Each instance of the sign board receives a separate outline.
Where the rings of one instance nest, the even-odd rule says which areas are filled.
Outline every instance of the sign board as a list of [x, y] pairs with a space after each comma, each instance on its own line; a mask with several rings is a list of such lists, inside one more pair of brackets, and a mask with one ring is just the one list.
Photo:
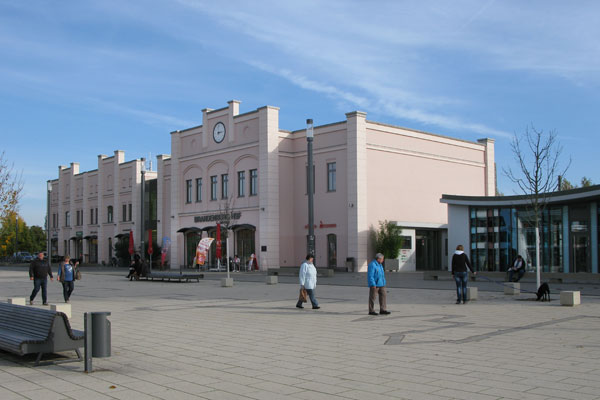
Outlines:
[[197, 216], [194, 217], [194, 222], [213, 222], [218, 221], [237, 220], [241, 218], [242, 212], [232, 212], [229, 214], [226, 213]]

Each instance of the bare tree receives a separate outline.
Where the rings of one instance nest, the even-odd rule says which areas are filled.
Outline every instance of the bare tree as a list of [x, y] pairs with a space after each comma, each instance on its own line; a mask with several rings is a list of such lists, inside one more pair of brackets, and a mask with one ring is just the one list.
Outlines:
[[560, 167], [561, 157], [563, 149], [558, 141], [556, 132], [552, 130], [545, 134], [542, 130], [538, 130], [533, 126], [527, 128], [522, 136], [515, 135], [511, 143], [511, 149], [519, 168], [515, 173], [512, 168], [504, 169], [504, 173], [511, 181], [517, 185], [522, 193], [528, 196], [530, 200], [529, 205], [532, 212], [536, 239], [536, 285], [540, 287], [540, 272], [541, 268], [540, 251], [540, 221], [543, 211], [547, 204], [549, 194], [555, 190], [558, 176], [563, 176], [571, 163], [570, 157], [567, 164], [564, 168]]
[[16, 211], [19, 202], [21, 198], [23, 186], [22, 175], [14, 171], [14, 165], [8, 163], [8, 162], [5, 158], [5, 154], [3, 151], [0, 155], [0, 218], [2, 218], [9, 213]]
[[230, 196], [222, 201], [219, 205], [219, 216], [216, 222], [221, 225], [221, 241], [223, 241], [223, 232], [224, 234], [226, 243], [227, 251], [226, 258], [227, 278], [230, 278], [229, 253], [229, 232], [236, 218], [234, 210], [235, 200], [234, 196]]

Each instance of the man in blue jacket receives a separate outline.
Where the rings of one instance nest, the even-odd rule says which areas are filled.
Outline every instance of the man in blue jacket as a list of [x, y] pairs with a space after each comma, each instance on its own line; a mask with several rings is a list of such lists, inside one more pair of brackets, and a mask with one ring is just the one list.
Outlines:
[[390, 312], [386, 310], [386, 283], [383, 265], [384, 257], [382, 253], [377, 253], [374, 260], [369, 263], [367, 277], [368, 277], [369, 295], [369, 315], [379, 315], [374, 309], [374, 303], [377, 296], [379, 297], [380, 310], [379, 314], [384, 315], [390, 314]]

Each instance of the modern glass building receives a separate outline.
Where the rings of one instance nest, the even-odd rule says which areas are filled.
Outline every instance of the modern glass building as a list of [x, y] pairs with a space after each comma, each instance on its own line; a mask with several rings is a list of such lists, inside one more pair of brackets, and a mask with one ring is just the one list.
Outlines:
[[[509, 196], [483, 197], [443, 195], [441, 202], [448, 204], [448, 244], [451, 249], [462, 243], [468, 249], [475, 268], [480, 271], [506, 271], [517, 255], [522, 255], [531, 270], [536, 264], [535, 215], [531, 207], [531, 196]], [[550, 193], [545, 196], [545, 207], [539, 216], [540, 222], [540, 257], [543, 272], [562, 273], [598, 273], [599, 258], [600, 194], [600, 185], [590, 187]]]

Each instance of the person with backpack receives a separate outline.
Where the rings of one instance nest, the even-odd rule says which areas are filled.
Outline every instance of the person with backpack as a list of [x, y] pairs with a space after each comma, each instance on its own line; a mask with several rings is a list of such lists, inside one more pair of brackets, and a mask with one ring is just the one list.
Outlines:
[[58, 272], [58, 276], [57, 280], [62, 283], [63, 289], [63, 295], [65, 303], [70, 303], [70, 297], [74, 289], [74, 282], [76, 278], [76, 270], [78, 266], [79, 262], [77, 260], [73, 266], [70, 260], [70, 256], [66, 255], [63, 263], [61, 263]]

